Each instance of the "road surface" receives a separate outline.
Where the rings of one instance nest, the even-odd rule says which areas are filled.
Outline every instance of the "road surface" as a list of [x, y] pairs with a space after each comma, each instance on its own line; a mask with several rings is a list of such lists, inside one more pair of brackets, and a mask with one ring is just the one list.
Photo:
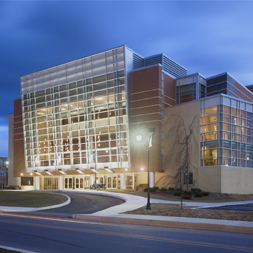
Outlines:
[[95, 194], [73, 193], [63, 193], [71, 198], [71, 203], [65, 206], [57, 208], [40, 211], [32, 212], [29, 213], [32, 214], [46, 216], [68, 217], [71, 217], [72, 214], [91, 214], [95, 212], [100, 211], [107, 208], [124, 203], [125, 202], [121, 200], [116, 198], [104, 196], [95, 195]]
[[146, 226], [119, 224], [113, 224], [81, 221], [70, 219], [43, 217], [37, 217], [33, 218], [26, 215], [0, 214], [0, 245], [44, 253], [71, 252], [76, 253], [120, 252], [121, 253], [138, 253], [143, 252], [147, 253], [156, 252], [162, 253], [175, 252], [190, 252], [199, 253], [197, 252], [214, 253], [225, 252], [229, 253], [234, 252], [253, 252], [253, 235], [230, 233], [198, 230], [167, 228]]

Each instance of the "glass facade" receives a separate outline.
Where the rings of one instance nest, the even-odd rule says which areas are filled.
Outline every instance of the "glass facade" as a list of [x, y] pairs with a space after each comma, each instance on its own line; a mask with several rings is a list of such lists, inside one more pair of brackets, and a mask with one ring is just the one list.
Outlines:
[[30, 172], [37, 170], [73, 169], [77, 167], [83, 169], [92, 167], [95, 163], [103, 169], [105, 165], [111, 168], [128, 167], [129, 158], [128, 141], [128, 124], [126, 95], [127, 85], [125, 62], [125, 51], [123, 47], [69, 63], [27, 76], [21, 78], [23, 120], [25, 147], [25, 152], [26, 170]]
[[243, 102], [232, 100], [233, 104], [223, 104], [207, 107], [201, 109], [200, 129], [201, 135], [201, 166], [211, 166], [220, 165], [252, 168], [253, 166], [252, 162], [253, 140], [253, 119], [252, 106]]
[[204, 78], [203, 79], [200, 75], [197, 75], [188, 77], [184, 78], [181, 78], [177, 80], [176, 94], [176, 100], [177, 104], [180, 104], [192, 101], [197, 100], [206, 96], [206, 82]]
[[207, 79], [207, 95], [210, 96], [222, 93], [225, 94], [232, 96], [235, 96], [235, 81], [231, 76], [226, 73], [224, 74]]

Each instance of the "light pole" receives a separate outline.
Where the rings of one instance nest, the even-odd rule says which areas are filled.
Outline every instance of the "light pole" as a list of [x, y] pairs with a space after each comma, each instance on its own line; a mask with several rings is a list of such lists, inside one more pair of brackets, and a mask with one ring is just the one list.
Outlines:
[[140, 128], [143, 124], [147, 126], [148, 130], [148, 187], [147, 204], [147, 209], [151, 210], [150, 199], [150, 174], [149, 157], [149, 153], [150, 147], [152, 147], [153, 142], [153, 138], [155, 130], [155, 128], [149, 128], [149, 125], [145, 122], [144, 122], [140, 124], [138, 128], [138, 135], [136, 137], [137, 141], [141, 141], [142, 139], [142, 135], [140, 135]]
[[93, 160], [95, 164], [94, 169], [95, 167], [95, 188], [96, 186], [96, 152], [94, 149], [93, 154]]

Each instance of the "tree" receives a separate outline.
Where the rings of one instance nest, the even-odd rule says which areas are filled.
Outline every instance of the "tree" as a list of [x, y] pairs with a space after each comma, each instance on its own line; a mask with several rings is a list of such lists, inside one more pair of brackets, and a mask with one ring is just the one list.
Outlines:
[[165, 143], [168, 139], [170, 148], [167, 155], [165, 153], [168, 165], [174, 164], [170, 167], [176, 168], [166, 172], [164, 176], [158, 180], [157, 184], [161, 184], [166, 187], [166, 186], [173, 185], [177, 188], [181, 188], [181, 199], [182, 195], [183, 183], [185, 177], [186, 179], [187, 191], [189, 191], [189, 175], [190, 171], [196, 171], [196, 169], [191, 162], [191, 156], [192, 152], [195, 152], [194, 148], [197, 143], [194, 136], [193, 131], [196, 121], [197, 116], [196, 114], [189, 126], [186, 126], [183, 118], [179, 115], [171, 115], [168, 119], [168, 124], [165, 125], [171, 125], [171, 122], [175, 123], [170, 129], [165, 137]]

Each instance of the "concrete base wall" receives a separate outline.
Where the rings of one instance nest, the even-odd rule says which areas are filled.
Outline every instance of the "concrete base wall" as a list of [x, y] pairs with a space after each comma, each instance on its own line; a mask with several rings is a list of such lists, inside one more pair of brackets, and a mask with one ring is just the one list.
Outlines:
[[197, 187], [205, 191], [212, 192], [220, 193], [221, 191], [221, 170], [220, 166], [212, 166], [208, 167], [202, 167], [198, 168], [195, 174], [193, 179], [195, 184], [194, 188]]
[[235, 194], [253, 194], [253, 169], [247, 168], [243, 168], [223, 166], [212, 166], [210, 167], [202, 167], [198, 168], [198, 175], [197, 182], [196, 186], [200, 188], [205, 191], [222, 193]]
[[253, 194], [253, 169], [251, 168], [237, 168], [233, 167], [221, 166], [221, 192], [224, 193]]

